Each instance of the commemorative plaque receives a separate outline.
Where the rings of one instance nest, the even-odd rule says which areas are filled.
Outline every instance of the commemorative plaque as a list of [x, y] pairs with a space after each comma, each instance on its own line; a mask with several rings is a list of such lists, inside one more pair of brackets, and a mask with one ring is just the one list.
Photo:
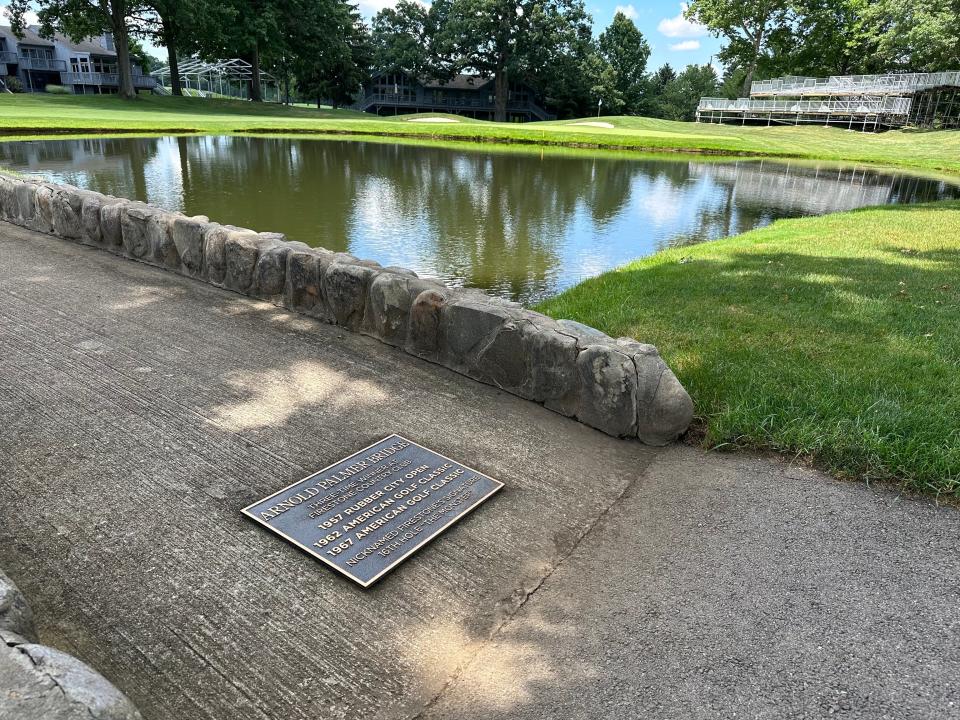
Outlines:
[[503, 487], [502, 483], [401, 436], [394, 434], [243, 509], [246, 515], [364, 587], [368, 587]]

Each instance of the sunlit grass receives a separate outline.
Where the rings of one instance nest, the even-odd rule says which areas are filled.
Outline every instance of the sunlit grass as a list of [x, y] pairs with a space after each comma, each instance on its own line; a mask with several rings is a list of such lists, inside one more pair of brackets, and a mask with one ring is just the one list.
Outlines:
[[936, 171], [960, 172], [960, 131], [921, 132], [900, 131], [875, 134], [824, 127], [749, 127], [701, 124], [632, 117], [584, 118], [613, 124], [613, 129], [572, 124], [571, 120], [521, 124], [484, 122], [460, 117], [456, 123], [417, 123], [402, 115], [381, 118], [351, 111], [258, 104], [243, 101], [164, 97], [144, 95], [132, 103], [108, 96], [7, 95], [0, 95], [0, 129], [10, 137], [30, 137], [51, 131], [93, 134], [138, 131], [146, 133], [185, 132], [220, 134], [251, 132], [382, 134], [396, 137], [563, 145], [621, 149], [724, 153], [855, 161], [904, 166]]
[[869, 479], [895, 479], [915, 490], [960, 495], [960, 202], [870, 209], [822, 217], [782, 221], [737, 237], [666, 251], [591, 279], [544, 303], [541, 309], [553, 316], [574, 318], [617, 336], [625, 335], [656, 344], [694, 399], [709, 446], [728, 445], [767, 449], [810, 457], [837, 475]]

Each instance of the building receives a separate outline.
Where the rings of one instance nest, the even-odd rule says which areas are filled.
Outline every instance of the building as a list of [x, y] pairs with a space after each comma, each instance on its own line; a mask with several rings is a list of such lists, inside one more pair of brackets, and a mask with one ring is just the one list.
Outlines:
[[810, 124], [833, 125], [854, 129], [873, 130], [902, 127], [908, 125], [931, 128], [960, 128], [960, 71], [933, 73], [893, 73], [882, 75], [836, 76], [817, 78], [790, 76], [768, 80], [756, 81], [751, 84], [750, 97], [731, 100], [723, 98], [701, 98], [697, 111], [697, 121], [745, 124]]
[[[493, 78], [461, 74], [448, 81], [422, 80], [404, 73], [378, 73], [364, 90], [361, 99], [353, 105], [354, 109], [381, 115], [426, 112], [453, 113], [479, 119], [493, 119], [495, 110]], [[507, 108], [508, 121], [518, 122], [555, 119], [540, 106], [535, 91], [528, 84], [511, 84]]]
[[[101, 94], [116, 93], [120, 87], [116, 53], [110, 34], [77, 42], [59, 34], [49, 39], [38, 36], [36, 27], [25, 29], [23, 39], [17, 38], [9, 27], [0, 26], [0, 80], [6, 88], [8, 78], [16, 78], [26, 92], [43, 92], [48, 85], [60, 85], [77, 94]], [[134, 88], [150, 90], [156, 86], [156, 79], [144, 74], [138, 65], [133, 65]]]

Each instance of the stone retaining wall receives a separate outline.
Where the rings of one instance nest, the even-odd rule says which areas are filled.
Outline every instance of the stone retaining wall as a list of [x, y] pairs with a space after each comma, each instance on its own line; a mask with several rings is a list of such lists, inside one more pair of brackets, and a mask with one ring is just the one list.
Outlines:
[[615, 339], [575, 321], [555, 320], [475, 290], [454, 290], [435, 280], [420, 278], [413, 272], [286, 240], [282, 234], [260, 232], [212, 222], [205, 216], [189, 217], [144, 204], [75, 188], [0, 174], [0, 219], [61, 238], [101, 248], [284, 307], [376, 338], [409, 353], [495, 386], [615, 436], [636, 437], [651, 445], [665, 445], [687, 429], [694, 408], [688, 395], [654, 346], [626, 338]]
[[18, 720], [141, 720], [141, 715], [125, 696], [97, 672], [72, 656], [38, 643], [28, 603], [16, 585], [0, 569], [0, 717]]

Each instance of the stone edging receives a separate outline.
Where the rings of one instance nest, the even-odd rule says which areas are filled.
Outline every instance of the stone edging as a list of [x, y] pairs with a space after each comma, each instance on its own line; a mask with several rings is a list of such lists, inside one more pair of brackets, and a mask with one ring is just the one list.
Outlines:
[[101, 248], [287, 308], [376, 338], [409, 353], [537, 403], [616, 437], [636, 437], [650, 445], [666, 445], [687, 429], [694, 413], [691, 399], [654, 347], [628, 338], [615, 339], [575, 321], [555, 320], [476, 290], [450, 289], [437, 280], [420, 278], [413, 272], [286, 240], [281, 233], [263, 233], [213, 222], [204, 216], [189, 217], [144, 204], [67, 186], [0, 174], [0, 219], [64, 239]]
[[140, 713], [118, 689], [97, 672], [71, 655], [38, 643], [28, 603], [16, 585], [0, 569], [0, 717], [23, 720], [142, 720]]

